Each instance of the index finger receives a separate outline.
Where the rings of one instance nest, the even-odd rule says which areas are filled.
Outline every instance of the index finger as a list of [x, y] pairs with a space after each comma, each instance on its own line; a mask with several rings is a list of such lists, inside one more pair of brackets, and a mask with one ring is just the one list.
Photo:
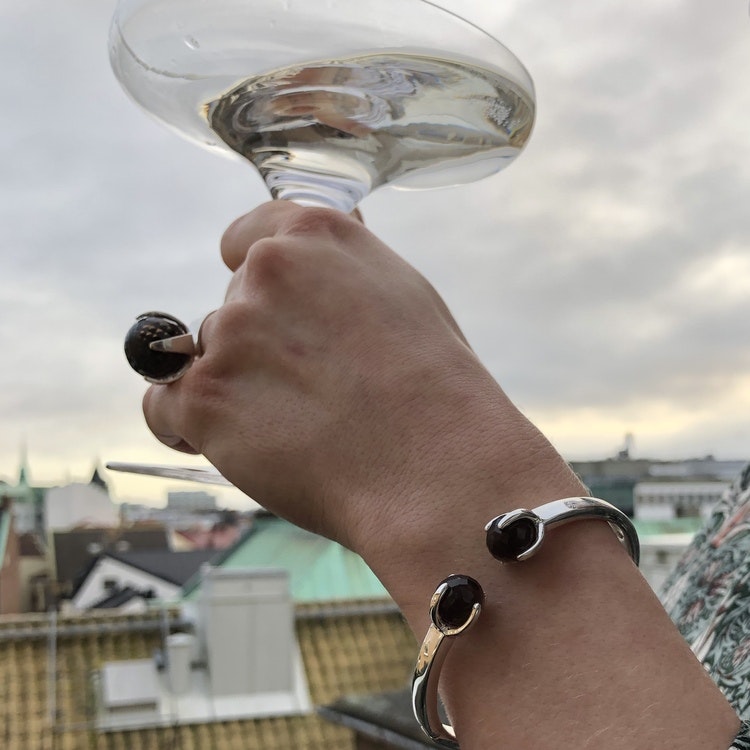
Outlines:
[[220, 245], [222, 258], [227, 266], [234, 272], [244, 261], [249, 248], [256, 242], [264, 238], [274, 236], [280, 229], [286, 217], [300, 208], [289, 201], [271, 201], [261, 205], [248, 213], [235, 220], [225, 231], [222, 237]]

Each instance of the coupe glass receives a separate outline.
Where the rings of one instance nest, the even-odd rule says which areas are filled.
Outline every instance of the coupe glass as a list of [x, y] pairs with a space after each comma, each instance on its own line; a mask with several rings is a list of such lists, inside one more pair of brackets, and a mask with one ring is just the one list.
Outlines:
[[530, 134], [534, 116], [533, 84], [527, 71], [505, 47], [478, 27], [426, 0], [129, 0], [119, 0], [111, 28], [110, 54], [114, 72], [128, 94], [141, 106], [177, 132], [212, 150], [246, 157], [259, 171], [274, 197], [349, 211], [373, 189], [387, 183], [411, 189], [468, 183], [501, 170], [520, 153]]
[[509, 165], [524, 148], [532, 129], [535, 107], [532, 79], [517, 58], [494, 38], [475, 25], [427, 0], [119, 0], [111, 27], [110, 54], [113, 70], [125, 90], [138, 104], [175, 131], [204, 147], [252, 162], [274, 197], [349, 212], [372, 190], [386, 184], [409, 190], [461, 184], [486, 177]]

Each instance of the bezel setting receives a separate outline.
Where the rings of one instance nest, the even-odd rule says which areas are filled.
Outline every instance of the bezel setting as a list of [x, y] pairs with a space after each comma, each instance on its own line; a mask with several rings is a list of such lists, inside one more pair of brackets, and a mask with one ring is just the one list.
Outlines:
[[[430, 607], [430, 617], [433, 624], [444, 636], [452, 636], [459, 635], [472, 625], [479, 615], [484, 601], [484, 593], [479, 583], [469, 576], [453, 574], [442, 581], [431, 598]], [[463, 608], [467, 610], [461, 621], [457, 624], [448, 615], [445, 608], [450, 605], [448, 598], [452, 592], [456, 592], [464, 598]]]
[[[542, 519], [532, 510], [521, 508], [498, 516], [491, 520], [485, 527], [487, 548], [491, 555], [496, 559], [502, 562], [517, 562], [526, 560], [536, 554], [543, 542], [545, 535], [545, 525]], [[533, 539], [517, 550], [513, 548], [518, 546], [518, 541], [510, 538], [513, 530], [523, 526], [527, 527], [530, 523], [533, 527]], [[508, 552], [498, 550], [502, 547], [508, 548]]]

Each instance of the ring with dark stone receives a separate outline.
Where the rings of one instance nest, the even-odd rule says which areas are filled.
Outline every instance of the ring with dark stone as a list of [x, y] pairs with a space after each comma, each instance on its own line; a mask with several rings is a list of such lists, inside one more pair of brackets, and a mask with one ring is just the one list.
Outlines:
[[188, 328], [183, 322], [173, 316], [163, 312], [151, 311], [138, 316], [136, 321], [126, 334], [124, 348], [126, 357], [131, 367], [149, 382], [160, 384], [171, 383], [183, 376], [192, 363], [193, 357], [190, 353], [170, 351], [162, 351], [152, 348], [151, 344], [155, 342], [189, 335]]

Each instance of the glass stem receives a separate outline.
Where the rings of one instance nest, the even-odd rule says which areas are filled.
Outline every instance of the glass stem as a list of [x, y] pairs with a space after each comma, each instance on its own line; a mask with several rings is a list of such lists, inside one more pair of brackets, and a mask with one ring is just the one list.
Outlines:
[[302, 206], [321, 207], [337, 209], [350, 214], [358, 204], [370, 191], [370, 185], [359, 180], [342, 176], [292, 170], [261, 170], [262, 175], [274, 199], [290, 200]]

